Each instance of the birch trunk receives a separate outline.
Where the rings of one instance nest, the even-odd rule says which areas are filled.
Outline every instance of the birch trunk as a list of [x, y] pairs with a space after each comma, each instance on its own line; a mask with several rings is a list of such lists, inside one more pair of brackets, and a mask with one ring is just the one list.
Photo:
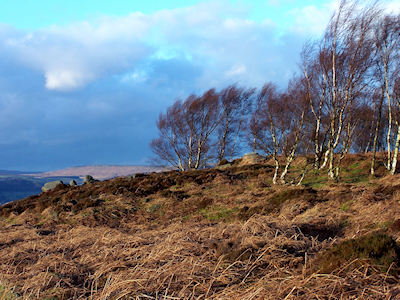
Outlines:
[[374, 140], [373, 145], [373, 151], [371, 165], [371, 174], [374, 175], [375, 173], [375, 165], [377, 148], [377, 144], [379, 131], [382, 115], [383, 96], [383, 93], [382, 95], [378, 110], [378, 119], [376, 123]]
[[390, 173], [393, 175], [395, 174], [397, 165], [397, 161], [399, 149], [400, 141], [400, 130], [399, 123], [396, 119], [397, 130], [397, 134], [396, 143], [395, 145], [393, 157], [391, 169]]

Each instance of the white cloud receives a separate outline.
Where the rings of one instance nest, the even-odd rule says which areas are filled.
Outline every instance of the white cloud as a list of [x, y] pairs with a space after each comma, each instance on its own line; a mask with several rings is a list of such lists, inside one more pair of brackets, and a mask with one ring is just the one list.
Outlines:
[[400, 0], [396, 0], [394, 1], [390, 1], [386, 6], [386, 10], [388, 13], [392, 13], [399, 14], [400, 12]]
[[[213, 78], [198, 78], [198, 88], [204, 88], [207, 83], [213, 83], [225, 72], [233, 74], [230, 70], [232, 62], [242, 61], [246, 68], [246, 72], [235, 73], [247, 84], [251, 84], [253, 79], [256, 84], [260, 84], [260, 80], [267, 80], [269, 71], [265, 70], [265, 76], [260, 76], [263, 72], [263, 56], [283, 55], [276, 52], [279, 48], [274, 31], [274, 25], [266, 19], [262, 24], [246, 19], [249, 8], [245, 6], [232, 6], [225, 1], [203, 3], [180, 9], [158, 11], [152, 15], [136, 13], [123, 17], [102, 17], [91, 23], [85, 21], [63, 26], [56, 26], [27, 33], [18, 33], [2, 41], [8, 50], [11, 57], [20, 64], [43, 73], [46, 89], [67, 92], [81, 89], [102, 77], [120, 73], [132, 73], [132, 69], [141, 74], [147, 73], [146, 67], [151, 60], [179, 57], [199, 63], [206, 68], [214, 68], [213, 72], [204, 72], [203, 76], [213, 76]], [[296, 14], [299, 19], [303, 15], [315, 15], [311, 12], [304, 10]], [[294, 55], [297, 49], [287, 49], [288, 55]], [[304, 27], [310, 26], [308, 22]]]
[[148, 35], [149, 25], [148, 17], [138, 14], [132, 14], [126, 17], [120, 18], [103, 17], [97, 20], [97, 24], [90, 24], [86, 22], [80, 22], [65, 27], [55, 26], [24, 34], [15, 32], [2, 41], [11, 58], [23, 65], [43, 72], [46, 82], [46, 87], [51, 90], [67, 91], [81, 88], [103, 75], [129, 68], [138, 61], [146, 57], [153, 51], [144, 39]]
[[280, 4], [280, 0], [268, 0], [268, 5], [273, 6], [279, 6]]
[[46, 71], [45, 76], [46, 82], [45, 86], [50, 90], [56, 90], [67, 91], [71, 89], [74, 89], [82, 87], [88, 82], [94, 79], [90, 74], [85, 74], [81, 73], [77, 70], [68, 71], [63, 68], [59, 72], [58, 70], [54, 71]]
[[233, 77], [245, 73], [247, 69], [245, 65], [241, 64], [239, 64], [231, 67], [229, 71], [226, 72], [226, 75], [229, 76]]
[[306, 36], [317, 36], [322, 34], [326, 27], [331, 15], [337, 8], [338, 2], [334, 0], [319, 7], [314, 6], [316, 5], [311, 5], [303, 7], [296, 7], [287, 13], [292, 16], [294, 20], [293, 24], [291, 28], [292, 32]]

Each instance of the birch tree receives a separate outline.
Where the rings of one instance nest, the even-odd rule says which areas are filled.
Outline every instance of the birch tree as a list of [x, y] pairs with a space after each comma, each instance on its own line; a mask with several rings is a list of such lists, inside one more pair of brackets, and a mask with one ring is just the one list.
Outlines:
[[234, 155], [237, 155], [240, 148], [240, 140], [243, 135], [244, 129], [247, 122], [247, 116], [249, 115], [253, 97], [255, 93], [255, 88], [249, 89], [243, 87], [239, 87], [235, 84], [224, 89], [219, 93], [221, 121], [220, 122], [217, 129], [218, 135], [218, 161], [226, 157], [232, 160]]
[[[335, 160], [335, 152], [341, 141], [346, 129], [350, 130], [352, 126], [350, 122], [355, 121], [351, 116], [352, 110], [362, 95], [364, 90], [368, 87], [370, 78], [369, 73], [371, 67], [373, 55], [373, 39], [371, 35], [372, 25], [378, 14], [378, 9], [374, 6], [360, 9], [355, 2], [341, 0], [338, 10], [332, 16], [323, 37], [320, 42], [313, 43], [308, 51], [303, 51], [303, 72], [307, 79], [311, 106], [315, 120], [315, 145], [316, 167], [322, 168], [328, 165], [328, 177], [333, 180], [337, 180], [338, 172], [334, 171], [340, 169], [335, 164], [340, 163], [340, 159]], [[323, 152], [325, 158], [324, 163], [320, 163]], [[322, 126], [325, 116], [327, 123]], [[308, 71], [314, 67], [313, 73]]]
[[398, 113], [392, 109], [399, 107], [393, 100], [392, 96], [394, 92], [395, 81], [399, 75], [400, 69], [400, 20], [399, 16], [385, 15], [377, 20], [374, 29], [374, 40], [376, 53], [375, 66], [375, 70], [374, 74], [379, 86], [380, 94], [379, 113], [375, 133], [373, 156], [371, 164], [371, 174], [374, 174], [376, 151], [376, 144], [378, 137], [378, 130], [381, 120], [382, 108], [384, 99], [386, 99], [387, 115], [387, 129], [386, 136], [387, 158], [386, 167], [392, 175], [394, 174], [397, 161], [397, 157], [398, 149], [392, 153], [392, 136], [396, 135], [396, 141], [395, 145], [398, 145], [397, 141], [400, 137], [398, 137], [400, 131], [393, 132], [394, 121], [398, 129], [398, 118], [392, 118]]
[[216, 142], [212, 137], [221, 119], [219, 112], [219, 102], [218, 95], [214, 89], [210, 89], [200, 97], [193, 94], [188, 97], [184, 102], [178, 100], [167, 110], [166, 114], [161, 113], [157, 122], [157, 126], [159, 130], [159, 137], [151, 141], [150, 147], [157, 157], [152, 160], [168, 163], [180, 170], [198, 169], [215, 160], [215, 148]]
[[305, 126], [308, 124], [309, 111], [307, 95], [307, 91], [302, 86], [301, 80], [297, 77], [290, 81], [286, 91], [282, 93], [278, 92], [276, 85], [269, 83], [265, 84], [257, 96], [258, 108], [253, 114], [249, 127], [257, 147], [266, 154], [271, 156], [275, 164], [275, 171], [272, 180], [274, 184], [278, 184], [278, 179], [281, 184], [293, 184], [295, 181], [287, 181], [286, 177], [300, 144], [303, 140], [308, 131]]

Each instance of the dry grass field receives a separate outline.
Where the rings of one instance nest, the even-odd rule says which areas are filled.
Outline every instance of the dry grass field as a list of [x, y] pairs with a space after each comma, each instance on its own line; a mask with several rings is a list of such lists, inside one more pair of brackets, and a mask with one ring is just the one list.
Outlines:
[[[154, 173], [114, 179], [76, 187], [59, 186], [54, 190], [11, 203], [0, 207], [0, 299], [245, 299], [400, 299], [399, 269], [400, 227], [400, 175], [386, 176], [382, 166], [378, 170], [376, 178], [369, 178], [369, 157], [360, 155], [348, 155], [343, 163], [342, 176], [339, 183], [328, 182], [324, 171], [314, 171], [308, 174], [301, 187], [271, 186], [273, 167], [270, 161], [253, 165], [240, 165], [240, 159], [228, 168], [195, 171]], [[301, 157], [295, 165], [294, 171], [302, 164]]]

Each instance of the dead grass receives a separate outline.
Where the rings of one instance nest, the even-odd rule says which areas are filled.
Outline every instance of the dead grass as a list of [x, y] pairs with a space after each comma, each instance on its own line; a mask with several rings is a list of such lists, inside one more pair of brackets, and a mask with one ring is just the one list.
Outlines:
[[[398, 226], [400, 191], [397, 187], [398, 177], [372, 179], [367, 182], [356, 178], [354, 183], [323, 183], [318, 188], [271, 186], [269, 180], [273, 168], [266, 163], [239, 167], [237, 163], [224, 170], [208, 170], [141, 175], [134, 178], [120, 178], [75, 188], [60, 187], [55, 190], [0, 207], [0, 296], [6, 299], [132, 299], [395, 299], [400, 297], [398, 270], [398, 252], [400, 237]], [[385, 259], [385, 250], [371, 258], [369, 236], [382, 236], [391, 241], [390, 259]], [[357, 156], [344, 162], [344, 167], [355, 169], [369, 165]], [[339, 264], [326, 268], [320, 257], [334, 258]], [[363, 247], [368, 249], [363, 252], [354, 245], [363, 244], [359, 241], [367, 241]], [[351, 176], [363, 173], [356, 171]]]

